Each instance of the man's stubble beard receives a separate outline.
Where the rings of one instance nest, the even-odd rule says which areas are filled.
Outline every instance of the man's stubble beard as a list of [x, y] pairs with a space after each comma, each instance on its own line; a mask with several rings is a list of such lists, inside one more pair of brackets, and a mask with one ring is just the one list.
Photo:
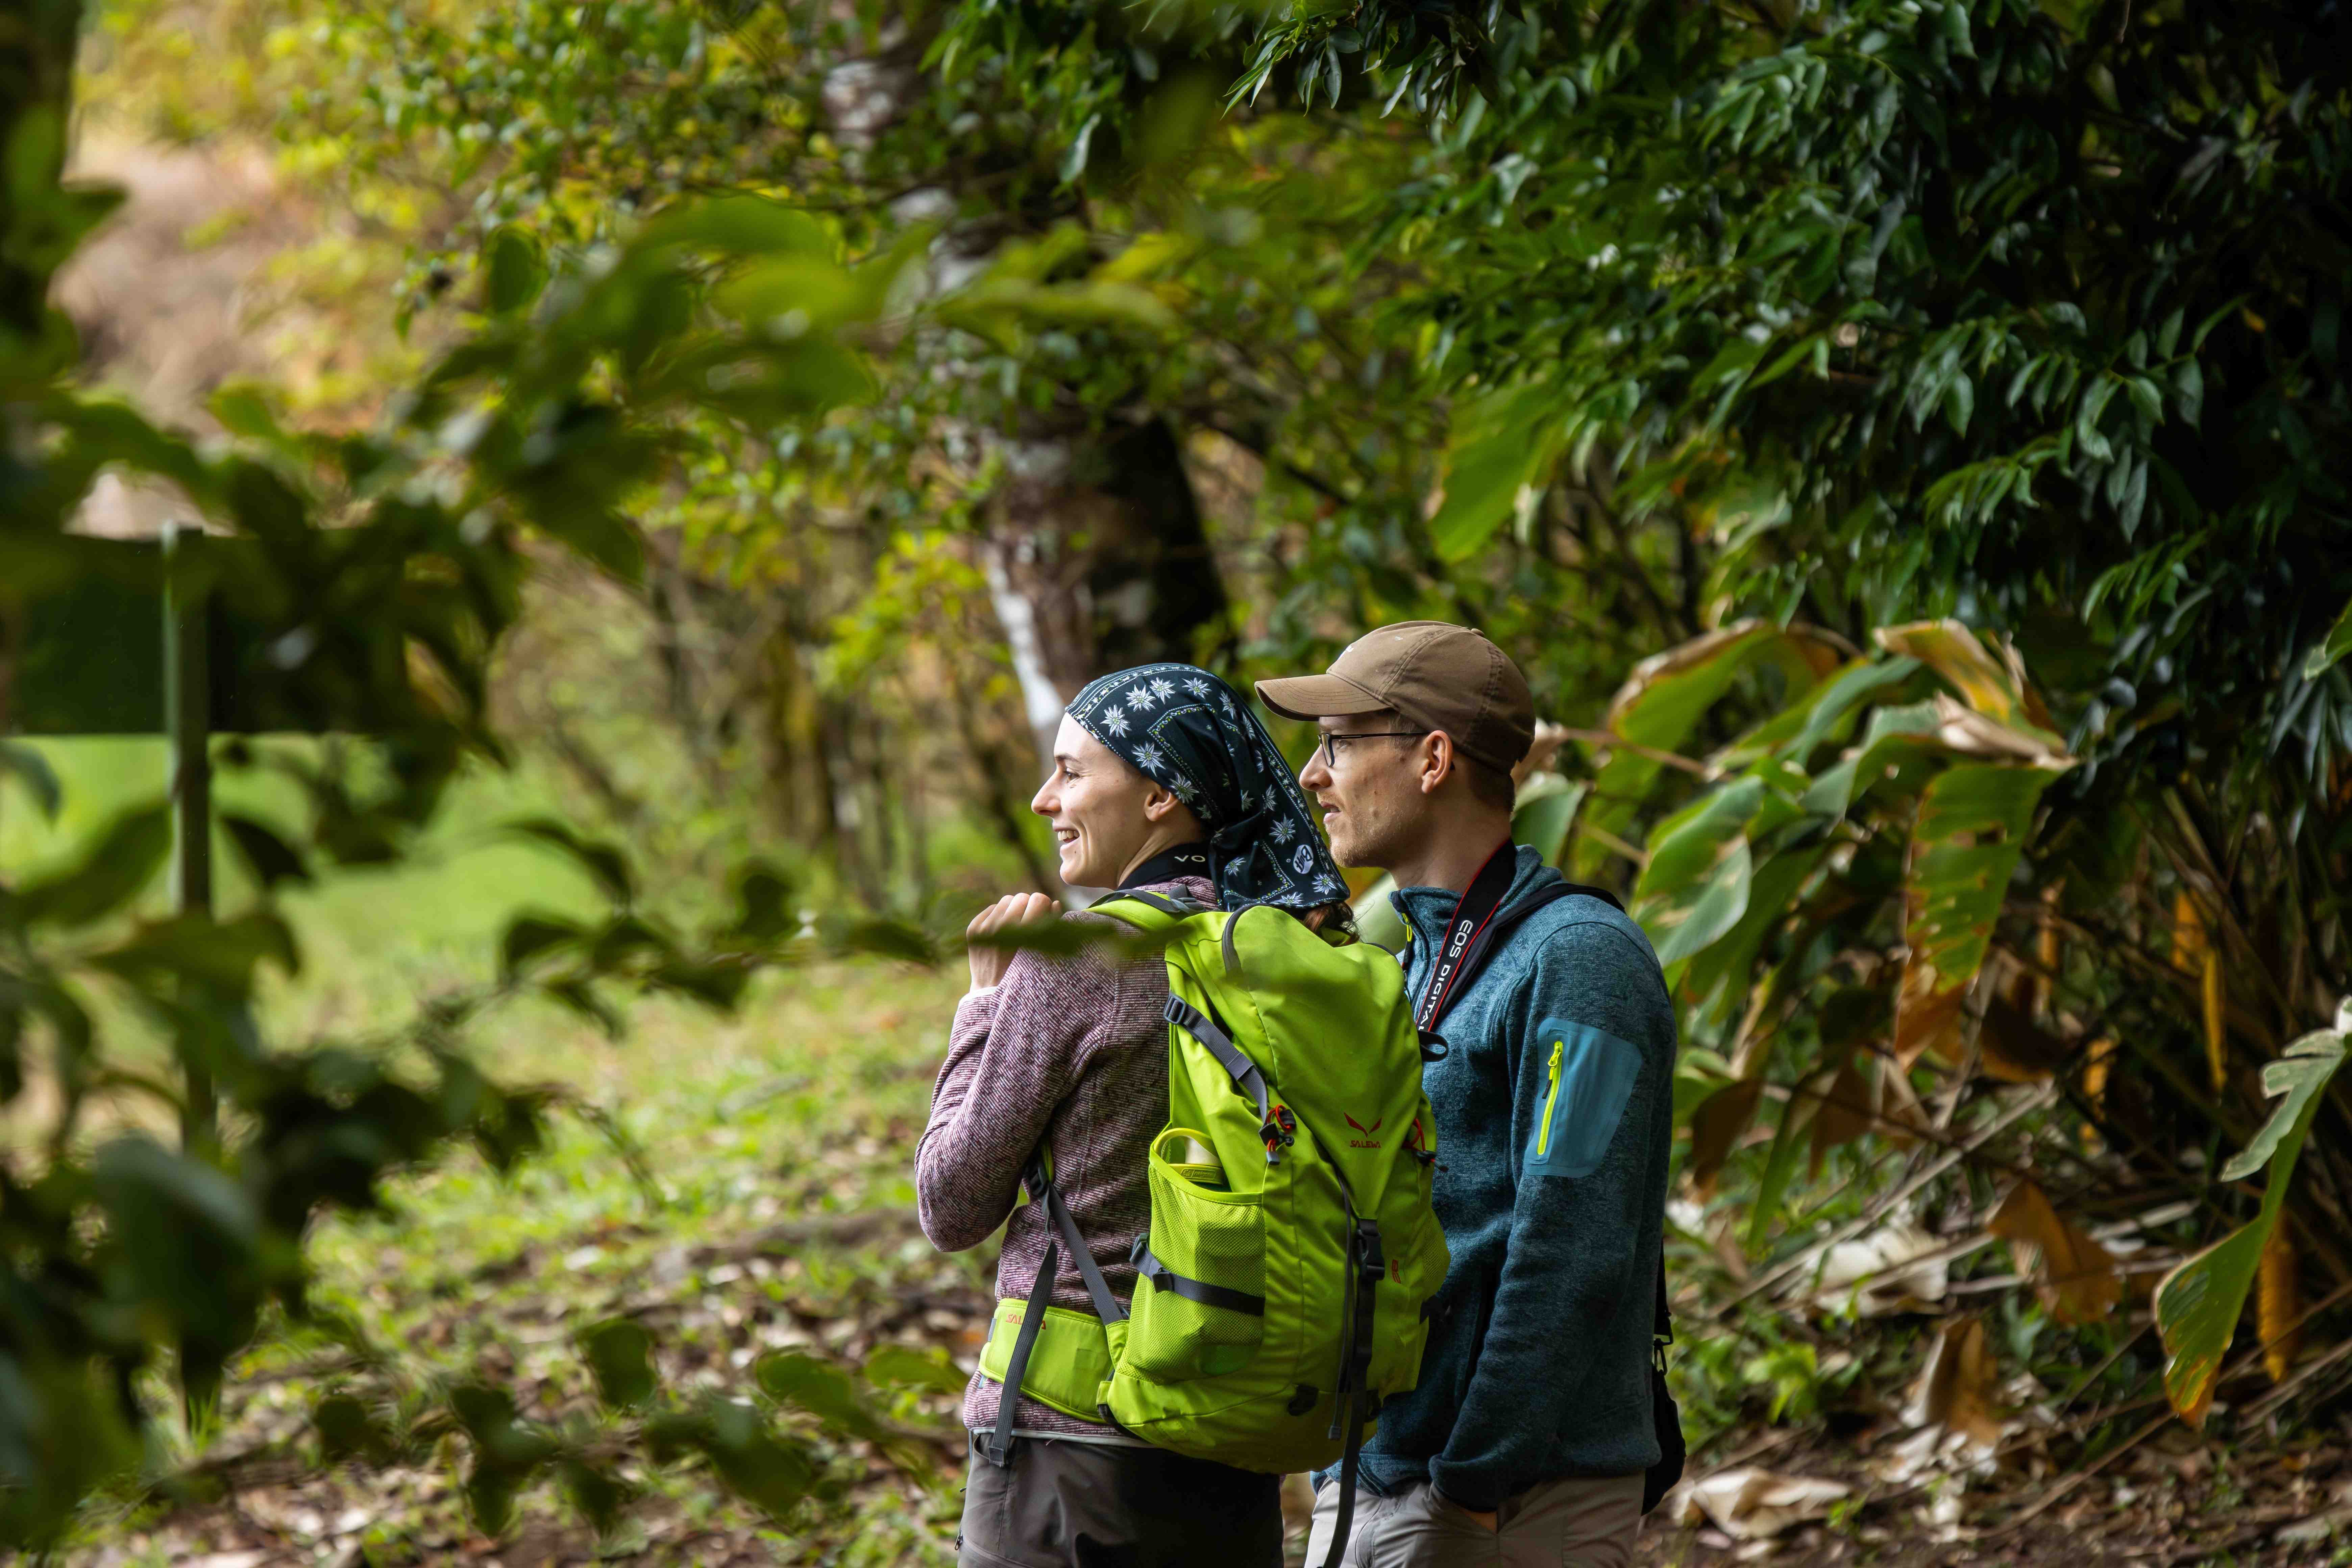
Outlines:
[[1330, 835], [1334, 858], [1346, 868], [1391, 869], [1410, 847], [1408, 837], [1395, 824], [1345, 812], [1339, 833]]

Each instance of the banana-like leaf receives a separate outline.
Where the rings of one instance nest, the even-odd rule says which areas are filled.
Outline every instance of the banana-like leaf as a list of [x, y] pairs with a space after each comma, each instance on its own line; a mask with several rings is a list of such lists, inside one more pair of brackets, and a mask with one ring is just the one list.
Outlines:
[[[1647, 751], [1674, 752], [1743, 672], [1769, 660], [1784, 673], [1793, 697], [1802, 697], [1851, 657], [1853, 650], [1832, 634], [1803, 626], [1784, 628], [1751, 619], [1716, 630], [1640, 663], [1613, 698], [1605, 721], [1608, 731]], [[1664, 764], [1655, 757], [1624, 748], [1614, 752], [1595, 776], [1589, 820], [1610, 834], [1622, 836]], [[1586, 836], [1576, 846], [1570, 876], [1590, 880], [1610, 854], [1597, 836]]]
[[1462, 426], [1449, 447], [1441, 500], [1428, 525], [1433, 543], [1443, 559], [1458, 562], [1477, 552], [1523, 504], [1559, 448], [1562, 426], [1555, 416], [1558, 392], [1547, 385], [1500, 390], [1466, 408]]
[[1580, 782], [1570, 783], [1556, 774], [1539, 775], [1522, 790], [1513, 817], [1513, 837], [1518, 844], [1535, 848], [1548, 865], [1560, 867], [1579, 811], [1590, 794], [1590, 784]]
[[2165, 1390], [2175, 1411], [2192, 1426], [2201, 1427], [2211, 1401], [2214, 1386], [2279, 1217], [2296, 1162], [2307, 1138], [2322, 1090], [2343, 1063], [2352, 1020], [2352, 1000], [2339, 1007], [2335, 1028], [2305, 1036], [2263, 1068], [2264, 1089], [2283, 1100], [2256, 1137], [2222, 1169], [2224, 1180], [2242, 1180], [2268, 1165], [2269, 1174], [2261, 1208], [2252, 1221], [2171, 1270], [2157, 1287], [2152, 1304], [2166, 1352]]
[[1982, 964], [2011, 873], [2023, 851], [2036, 805], [2057, 770], [1973, 763], [1937, 774], [1923, 795], [1914, 832], [1910, 869], [1906, 884], [1907, 953], [1897, 1003], [1895, 1052], [1906, 1068], [1931, 1045], [1956, 1058], [1961, 1003]]
[[1879, 628], [1874, 639], [1890, 652], [1918, 658], [1958, 690], [1972, 710], [2008, 727], [2036, 730], [2055, 745], [2052, 717], [2040, 696], [2033, 690], [2013, 649], [2003, 645], [1999, 658], [1988, 649], [1969, 627], [1955, 620], [1946, 619]]
[[1738, 923], [1747, 910], [1753, 864], [1746, 830], [1763, 805], [1767, 786], [1761, 778], [1748, 775], [1703, 798], [1696, 809], [1670, 821], [1652, 846], [1651, 858], [1635, 888], [1634, 914], [1656, 945], [1660, 963], [1672, 973], [1674, 967], [1706, 948]]
[[2328, 668], [2352, 652], [2352, 602], [2347, 604], [2324, 639], [2307, 656], [2303, 670], [2305, 679], [2314, 679]]

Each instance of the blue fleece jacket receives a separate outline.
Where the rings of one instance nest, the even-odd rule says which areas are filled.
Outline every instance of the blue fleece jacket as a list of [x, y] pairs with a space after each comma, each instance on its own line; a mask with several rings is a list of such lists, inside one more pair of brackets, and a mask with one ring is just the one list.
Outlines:
[[[1670, 1148], [1675, 1023], [1654, 951], [1635, 922], [1600, 899], [1572, 894], [1533, 910], [1496, 948], [1437, 1026], [1451, 1049], [1423, 1073], [1439, 1134], [1433, 1201], [1452, 1257], [1415, 1390], [1387, 1404], [1362, 1459], [1365, 1480], [1379, 1492], [1423, 1476], [1458, 1505], [1486, 1510], [1540, 1482], [1563, 1477], [1636, 1474], [1657, 1460], [1648, 1372]], [[1410, 993], [1417, 997], [1458, 895], [1446, 889], [1413, 887], [1393, 896], [1414, 937], [1405, 958]], [[1560, 878], [1524, 846], [1501, 916]]]

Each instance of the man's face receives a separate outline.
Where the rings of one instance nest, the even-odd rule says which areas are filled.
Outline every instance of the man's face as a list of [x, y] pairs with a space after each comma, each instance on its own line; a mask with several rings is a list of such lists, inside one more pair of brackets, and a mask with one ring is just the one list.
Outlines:
[[1426, 833], [1430, 799], [1420, 787], [1422, 762], [1418, 733], [1394, 713], [1376, 713], [1318, 720], [1318, 744], [1299, 774], [1300, 784], [1319, 804], [1333, 858], [1345, 867], [1390, 868], [1412, 851]]
[[1058, 875], [1071, 886], [1113, 888], [1150, 836], [1156, 824], [1147, 809], [1155, 792], [1154, 784], [1066, 715], [1055, 736], [1054, 769], [1033, 799], [1031, 809], [1052, 822], [1058, 847]]

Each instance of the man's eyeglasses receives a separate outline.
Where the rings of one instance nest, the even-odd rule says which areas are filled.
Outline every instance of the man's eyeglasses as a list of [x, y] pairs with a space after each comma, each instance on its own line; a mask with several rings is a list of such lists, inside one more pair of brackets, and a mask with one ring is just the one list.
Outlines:
[[1426, 731], [1378, 731], [1348, 733], [1325, 731], [1321, 735], [1319, 748], [1327, 768], [1337, 768], [1337, 752], [1335, 742], [1371, 738], [1391, 738], [1420, 739]]

